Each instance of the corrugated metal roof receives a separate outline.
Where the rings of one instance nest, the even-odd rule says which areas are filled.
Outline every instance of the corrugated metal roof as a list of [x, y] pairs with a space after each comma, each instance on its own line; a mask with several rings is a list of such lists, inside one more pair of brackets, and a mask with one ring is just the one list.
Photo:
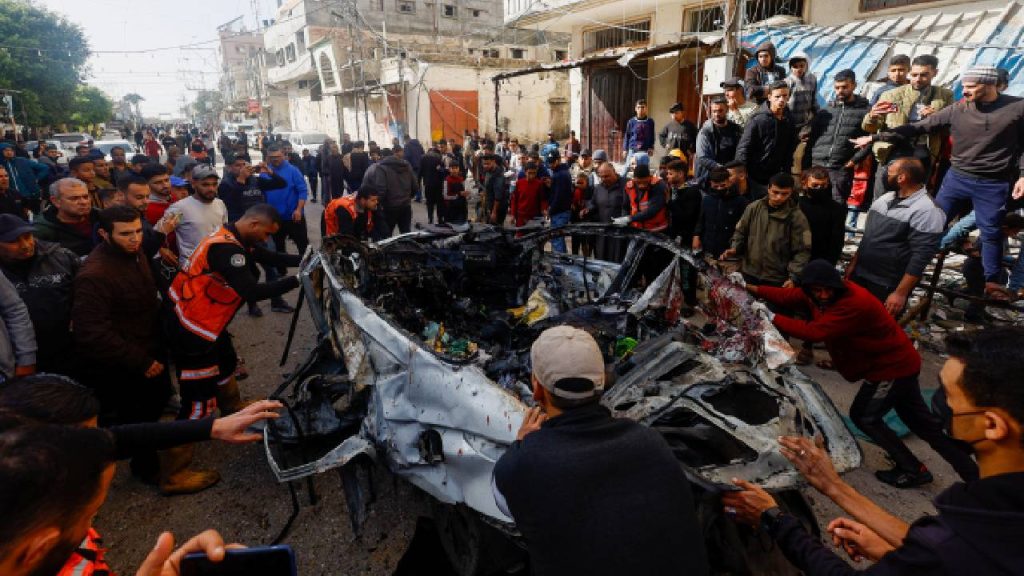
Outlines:
[[514, 77], [542, 72], [564, 70], [601, 63], [619, 61], [621, 66], [626, 66], [630, 60], [646, 58], [694, 47], [715, 46], [721, 41], [721, 36], [705, 35], [685, 35], [676, 41], [652, 46], [646, 46], [639, 48], [615, 48], [606, 50], [602, 53], [590, 55], [585, 57], [548, 64], [542, 64], [501, 73], [492, 77], [492, 81], [496, 82]]
[[832, 96], [831, 79], [838, 70], [849, 68], [854, 70], [864, 92], [870, 92], [876, 84], [865, 86], [865, 81], [885, 81], [888, 61], [895, 54], [906, 54], [912, 57], [922, 54], [933, 54], [938, 58], [940, 67], [935, 83], [951, 88], [960, 97], [959, 73], [965, 68], [977, 64], [997, 66], [1010, 70], [1010, 83], [1007, 93], [1020, 96], [1024, 94], [1024, 7], [1021, 2], [1014, 0], [1002, 8], [969, 12], [945, 12], [923, 15], [908, 15], [887, 19], [854, 21], [840, 26], [824, 27], [799, 24], [763, 25], [742, 37], [743, 47], [752, 51], [760, 43], [769, 40], [775, 44], [780, 62], [785, 62], [793, 53], [804, 52], [809, 56], [811, 70], [819, 79], [819, 100], [823, 102]]

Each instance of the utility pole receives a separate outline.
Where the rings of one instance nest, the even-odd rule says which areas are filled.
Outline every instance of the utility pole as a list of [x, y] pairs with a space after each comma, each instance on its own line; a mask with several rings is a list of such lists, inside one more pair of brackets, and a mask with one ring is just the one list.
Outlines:
[[738, 12], [738, 8], [737, 3], [742, 0], [725, 0], [724, 5], [724, 22], [723, 47], [725, 54], [733, 56], [737, 53], [738, 45], [738, 40], [741, 29], [742, 13]]
[[[348, 27], [349, 35], [351, 43], [351, 47], [349, 51], [349, 58], [348, 60], [350, 73], [352, 80], [352, 89], [353, 101], [355, 105], [356, 114], [357, 118], [355, 124], [356, 124], [357, 138], [362, 139], [360, 132], [360, 126], [358, 121], [359, 105], [355, 90], [357, 85], [357, 80], [355, 74], [355, 64], [354, 60], [355, 48], [355, 39], [352, 26], [350, 21]], [[367, 133], [367, 140], [369, 139], [369, 135]]]

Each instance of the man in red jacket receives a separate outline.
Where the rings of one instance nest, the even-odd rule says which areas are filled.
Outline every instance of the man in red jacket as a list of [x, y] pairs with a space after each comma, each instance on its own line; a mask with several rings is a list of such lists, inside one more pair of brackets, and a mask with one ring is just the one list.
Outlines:
[[774, 314], [773, 324], [782, 332], [809, 342], [824, 342], [837, 371], [848, 381], [864, 380], [850, 408], [850, 416], [854, 423], [888, 454], [895, 464], [894, 468], [875, 472], [879, 480], [899, 488], [910, 487], [932, 482], [932, 475], [882, 419], [893, 408], [906, 425], [945, 459], [966, 482], [978, 478], [978, 469], [968, 452], [943, 433], [940, 418], [928, 410], [923, 400], [918, 381], [922, 359], [905, 333], [881, 303], [865, 289], [851, 281], [844, 281], [834, 266], [819, 258], [807, 264], [802, 272], [800, 287], [784, 288], [748, 285], [749, 292], [776, 306], [803, 312], [810, 320], [801, 320], [780, 314]]

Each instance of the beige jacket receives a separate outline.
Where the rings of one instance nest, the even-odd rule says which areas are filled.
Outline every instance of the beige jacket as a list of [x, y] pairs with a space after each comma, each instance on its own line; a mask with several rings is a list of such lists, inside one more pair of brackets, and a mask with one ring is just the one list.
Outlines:
[[[865, 116], [862, 122], [862, 128], [869, 133], [875, 133], [882, 130], [895, 128], [908, 123], [908, 117], [913, 107], [918, 102], [918, 93], [908, 84], [884, 93], [877, 101], [895, 103], [899, 106], [897, 111], [878, 118], [873, 117], [870, 113]], [[955, 98], [950, 90], [942, 87], [932, 86], [928, 89], [931, 93], [924, 97], [924, 103], [937, 111], [953, 103]], [[928, 147], [933, 165], [938, 158], [945, 135], [941, 131], [928, 135]], [[887, 162], [893, 144], [877, 141], [872, 149], [880, 165]]]

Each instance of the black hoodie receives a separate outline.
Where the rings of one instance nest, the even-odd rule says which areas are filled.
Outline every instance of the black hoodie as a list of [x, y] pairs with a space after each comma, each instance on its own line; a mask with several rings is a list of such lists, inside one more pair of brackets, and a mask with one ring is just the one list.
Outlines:
[[738, 145], [735, 159], [747, 165], [749, 177], [760, 184], [766, 184], [774, 174], [791, 171], [794, 155], [799, 139], [792, 117], [788, 109], [784, 113], [782, 120], [776, 118], [764, 103], [746, 124]]
[[874, 565], [862, 572], [854, 568], [807, 533], [798, 520], [785, 515], [774, 531], [773, 536], [788, 559], [809, 576], [842, 576], [864, 574], [878, 576], [926, 575], [931, 576], [1021, 576], [1024, 572], [1024, 472], [993, 476], [968, 483], [956, 483], [936, 498], [937, 516], [925, 516], [912, 524], [902, 546], [887, 554]]

